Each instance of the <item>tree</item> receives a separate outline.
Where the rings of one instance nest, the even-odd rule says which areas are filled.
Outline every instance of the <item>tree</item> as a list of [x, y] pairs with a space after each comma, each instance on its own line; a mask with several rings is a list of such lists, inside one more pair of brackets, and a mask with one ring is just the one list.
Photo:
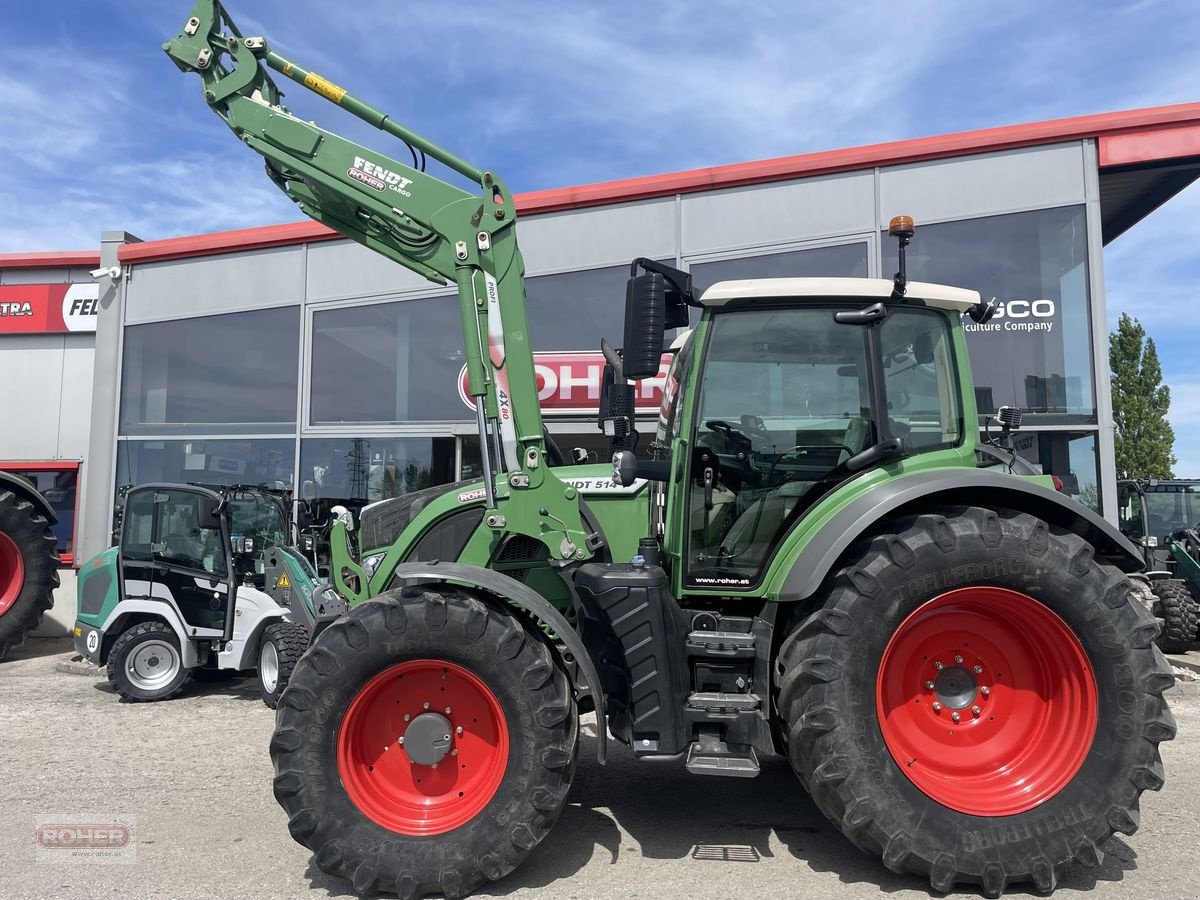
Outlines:
[[1174, 432], [1166, 417], [1170, 406], [1170, 388], [1162, 383], [1162, 372], [1155, 345], [1138, 320], [1122, 312], [1116, 331], [1109, 335], [1109, 348], [1117, 478], [1173, 478], [1172, 467], [1176, 460], [1173, 454]]

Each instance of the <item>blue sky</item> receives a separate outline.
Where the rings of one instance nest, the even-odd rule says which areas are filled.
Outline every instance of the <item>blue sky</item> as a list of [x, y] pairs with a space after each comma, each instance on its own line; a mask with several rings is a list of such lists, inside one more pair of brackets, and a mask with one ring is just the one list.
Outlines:
[[[246, 33], [262, 33], [279, 51], [339, 82], [461, 156], [500, 173], [519, 192], [1051, 118], [1200, 100], [1200, 5], [1187, 0], [1131, 2], [854, 2], [471, 2], [411, 3], [362, 0], [349, 4], [294, 0], [229, 0], [234, 17]], [[188, 16], [189, 0], [5, 2], [5, 51], [0, 60], [0, 252], [95, 248], [100, 230], [122, 228], [147, 239], [296, 220], [300, 216], [200, 100], [197, 78], [180, 75], [159, 48]], [[1157, 341], [1172, 394], [1178, 475], [1200, 476], [1200, 244], [1192, 236], [1200, 217], [1200, 187], [1195, 185], [1113, 243], [1105, 252], [1110, 328], [1121, 310], [1138, 316]], [[371, 131], [298, 88], [288, 92], [293, 111], [361, 140], [375, 140]]]

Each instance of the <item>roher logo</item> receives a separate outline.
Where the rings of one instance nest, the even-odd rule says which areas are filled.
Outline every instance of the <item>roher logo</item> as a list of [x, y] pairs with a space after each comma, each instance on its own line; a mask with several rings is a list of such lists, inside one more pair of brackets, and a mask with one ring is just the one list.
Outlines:
[[39, 847], [50, 850], [119, 850], [128, 846], [132, 838], [132, 830], [122, 823], [68, 824], [49, 823], [41, 825], [36, 829], [35, 838]]
[[122, 815], [113, 817], [90, 815], [54, 814], [34, 819], [35, 861], [54, 863], [132, 863], [136, 861], [135, 820], [131, 817]]
[[[535, 373], [541, 410], [545, 414], [562, 414], [595, 413], [598, 407], [604, 364], [602, 353], [591, 351], [574, 352], [543, 352], [535, 354]], [[653, 413], [659, 410], [667, 371], [672, 356], [664, 353], [658, 375], [653, 378], [643, 379], [635, 385], [635, 404], [638, 412]], [[475, 408], [470, 396], [467, 369], [465, 365], [460, 372], [458, 382], [460, 399], [470, 408]], [[501, 405], [507, 410], [508, 404], [507, 397], [501, 399]]]

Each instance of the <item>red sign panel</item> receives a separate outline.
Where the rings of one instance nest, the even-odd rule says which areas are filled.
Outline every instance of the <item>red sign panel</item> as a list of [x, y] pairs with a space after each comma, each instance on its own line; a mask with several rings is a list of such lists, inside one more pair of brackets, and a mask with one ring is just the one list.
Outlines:
[[0, 286], [0, 334], [58, 333], [67, 332], [95, 332], [98, 312], [98, 283], [81, 284], [41, 284]]
[[[604, 365], [603, 355], [597, 351], [543, 352], [534, 355], [539, 398], [542, 412], [550, 415], [595, 414], [598, 408]], [[635, 383], [636, 410], [649, 413], [659, 411], [666, 374], [671, 360], [671, 354], [663, 354], [658, 375]], [[468, 407], [474, 409], [474, 403], [469, 393], [467, 369], [464, 365], [458, 379], [459, 396]]]

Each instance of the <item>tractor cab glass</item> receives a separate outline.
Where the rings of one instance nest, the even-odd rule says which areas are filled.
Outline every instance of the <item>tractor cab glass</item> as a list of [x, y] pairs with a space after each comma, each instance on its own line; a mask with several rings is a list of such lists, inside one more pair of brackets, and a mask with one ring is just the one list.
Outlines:
[[[748, 587], [757, 581], [778, 542], [816, 501], [856, 473], [848, 462], [886, 439], [899, 438], [905, 455], [957, 444], [964, 433], [947, 322], [940, 314], [922, 308], [893, 306], [877, 325], [879, 350], [873, 354], [864, 326], [835, 322], [835, 306], [804, 306], [727, 310], [713, 317], [704, 360], [690, 473], [686, 580], [696, 587]], [[872, 379], [882, 382], [887, 406], [876, 408]]]

